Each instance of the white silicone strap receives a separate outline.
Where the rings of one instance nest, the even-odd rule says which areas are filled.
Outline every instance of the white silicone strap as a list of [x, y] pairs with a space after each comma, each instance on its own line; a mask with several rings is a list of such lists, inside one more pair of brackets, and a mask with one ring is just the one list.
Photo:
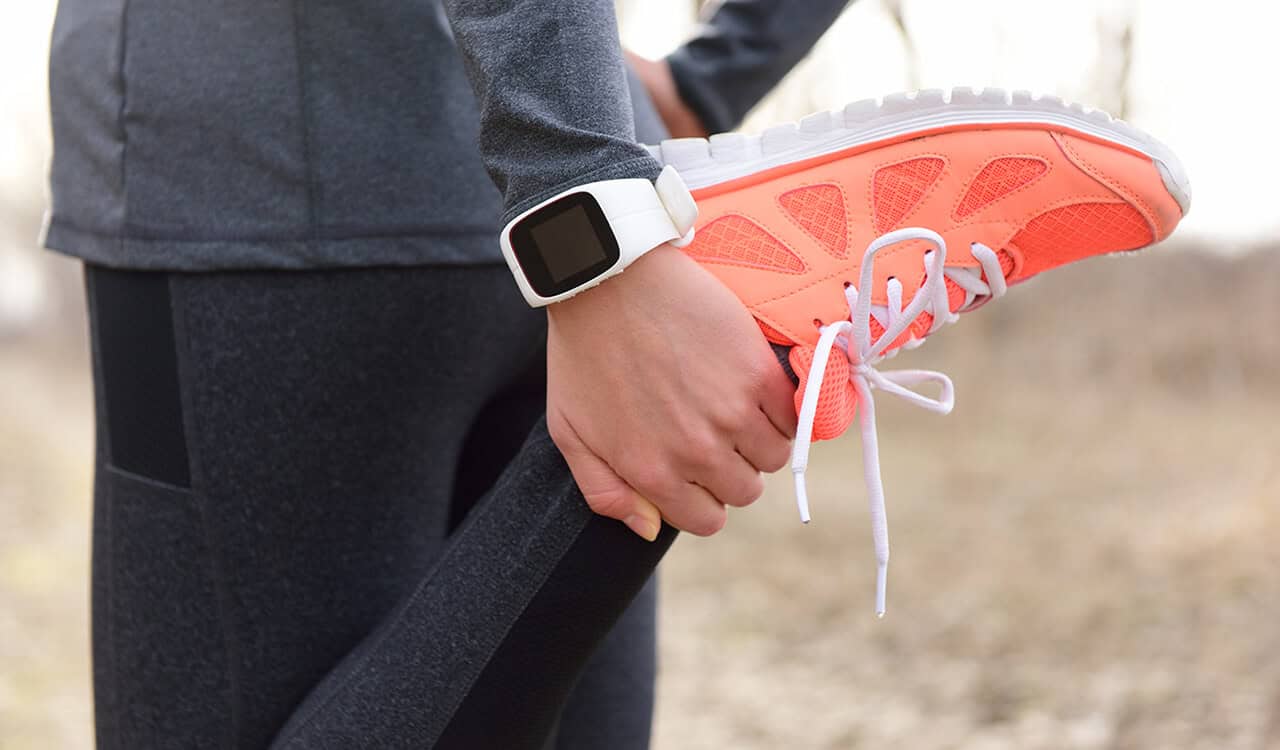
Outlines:
[[620, 263], [624, 268], [650, 250], [666, 242], [680, 238], [681, 234], [670, 217], [651, 182], [644, 179], [626, 179], [593, 183], [582, 187], [598, 201], [611, 227], [619, 245]]
[[[569, 298], [619, 273], [644, 254], [668, 241], [682, 247], [692, 239], [693, 226], [697, 216], [696, 204], [683, 181], [673, 167], [666, 166], [655, 183], [642, 178], [621, 179], [588, 183], [571, 189], [540, 203], [521, 214], [504, 229], [501, 240], [504, 256], [525, 298], [531, 306], [540, 307]], [[620, 260], [602, 274], [581, 286], [562, 294], [551, 297], [541, 297], [529, 285], [511, 247], [509, 237], [512, 227], [533, 212], [565, 196], [583, 192], [589, 193], [597, 200], [618, 242]]]

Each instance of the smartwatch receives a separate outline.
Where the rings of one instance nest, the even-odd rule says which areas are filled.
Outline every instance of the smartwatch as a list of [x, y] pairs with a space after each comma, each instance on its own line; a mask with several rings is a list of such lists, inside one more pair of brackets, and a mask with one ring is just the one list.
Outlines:
[[681, 247], [691, 242], [698, 209], [685, 183], [669, 164], [654, 183], [642, 178], [599, 181], [575, 187], [526, 210], [509, 223], [501, 234], [501, 246], [506, 260], [528, 304], [538, 308], [568, 298], [619, 273], [645, 253], [667, 242]]

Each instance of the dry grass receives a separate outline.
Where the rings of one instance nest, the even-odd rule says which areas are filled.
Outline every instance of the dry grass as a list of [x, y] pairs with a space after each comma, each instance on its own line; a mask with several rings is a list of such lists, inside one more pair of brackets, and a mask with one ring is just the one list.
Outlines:
[[91, 747], [92, 734], [89, 683], [88, 615], [88, 555], [92, 451], [92, 399], [83, 347], [31, 343], [20, 346], [0, 340], [0, 750], [55, 750]]
[[[1024, 286], [893, 364], [943, 368], [957, 381], [959, 406], [945, 419], [882, 399], [881, 440], [894, 543], [889, 617], [878, 621], [871, 612], [871, 556], [856, 441], [818, 445], [811, 476], [815, 522], [804, 528], [795, 521], [788, 476], [777, 477], [767, 498], [712, 540], [682, 539], [665, 565], [658, 749], [715, 748], [1117, 748], [1280, 748], [1280, 364], [1280, 253], [1262, 253], [1238, 260], [1164, 250], [1132, 259], [1091, 261]], [[90, 401], [83, 358], [45, 346], [0, 342], [0, 749], [89, 747], [87, 584]]]
[[881, 445], [894, 545], [888, 617], [878, 621], [872, 612], [873, 568], [856, 438], [821, 446], [810, 471], [814, 524], [797, 524], [787, 476], [778, 476], [762, 506], [735, 516], [721, 538], [682, 541], [665, 563], [664, 668], [658, 732], [660, 748], [1280, 748], [1280, 447], [1280, 253], [1233, 261], [1190, 254], [1165, 255], [1095, 261], [1045, 277], [980, 312], [894, 364], [942, 368], [953, 374], [959, 394], [956, 413], [943, 419], [882, 398]]

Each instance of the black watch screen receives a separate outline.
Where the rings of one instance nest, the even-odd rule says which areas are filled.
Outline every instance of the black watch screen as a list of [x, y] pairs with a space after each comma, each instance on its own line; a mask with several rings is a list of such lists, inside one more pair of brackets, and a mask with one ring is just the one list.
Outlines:
[[524, 218], [511, 229], [509, 238], [512, 249], [532, 289], [541, 297], [552, 297], [572, 290], [601, 275], [618, 262], [620, 256], [618, 243], [598, 202], [590, 193], [572, 193], [542, 207]]

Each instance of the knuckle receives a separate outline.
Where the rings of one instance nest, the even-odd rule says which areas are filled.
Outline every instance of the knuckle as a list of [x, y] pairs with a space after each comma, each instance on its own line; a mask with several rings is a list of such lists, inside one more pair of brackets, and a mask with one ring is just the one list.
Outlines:
[[737, 404], [734, 415], [738, 426], [754, 424], [761, 415], [759, 401], [755, 399], [741, 401]]
[[764, 462], [764, 466], [760, 467], [763, 472], [770, 473], [774, 473], [780, 471], [788, 465], [790, 457], [788, 452], [781, 452], [774, 456], [771, 456], [768, 460]]
[[709, 537], [723, 529], [727, 521], [727, 512], [724, 507], [717, 507], [714, 511], [708, 512], [691, 521], [685, 530], [697, 536], [704, 537]]
[[725, 402], [720, 408], [720, 412], [717, 419], [717, 424], [732, 432], [737, 432], [745, 426], [750, 424], [755, 414], [756, 408], [754, 402], [746, 399]]
[[685, 447], [688, 459], [696, 466], [707, 466], [713, 462], [716, 454], [720, 447], [720, 442], [709, 432], [701, 432], [688, 437], [685, 442]]
[[751, 372], [753, 391], [758, 394], [768, 393], [779, 385], [779, 381], [785, 379], [785, 374], [777, 357], [771, 348], [761, 349], [761, 356], [755, 363]]
[[789, 464], [791, 457], [791, 448], [790, 444], [782, 440], [778, 440], [776, 446], [770, 450], [766, 459], [766, 466], [760, 468], [770, 473], [778, 471], [785, 467]]
[[640, 461], [626, 468], [623, 477], [628, 483], [642, 494], [648, 496], [653, 500], [670, 494], [670, 472], [666, 470], [659, 461]]
[[678, 446], [683, 450], [691, 450], [702, 447], [710, 430], [705, 422], [701, 420], [687, 417], [674, 422], [672, 433], [678, 442]]
[[562, 453], [568, 452], [574, 446], [573, 437], [573, 432], [563, 418], [548, 418], [547, 423], [548, 432], [554, 444], [560, 449]]
[[706, 467], [712, 463], [720, 444], [716, 431], [707, 425], [691, 426], [685, 425], [678, 428], [672, 448], [673, 458], [676, 464], [687, 469], [696, 469]]
[[595, 514], [615, 518], [622, 518], [632, 510], [633, 499], [628, 492], [620, 490], [607, 490], [593, 493], [585, 498], [588, 505]]
[[756, 472], [750, 472], [739, 480], [732, 497], [724, 499], [724, 503], [737, 507], [745, 507], [751, 505], [763, 495], [764, 485], [762, 477]]

